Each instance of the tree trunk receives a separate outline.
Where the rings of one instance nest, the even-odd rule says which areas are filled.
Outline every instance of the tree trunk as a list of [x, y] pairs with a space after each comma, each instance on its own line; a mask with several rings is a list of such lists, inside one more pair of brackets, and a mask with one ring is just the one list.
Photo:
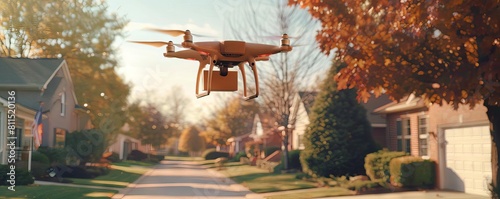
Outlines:
[[500, 107], [498, 106], [494, 106], [490, 105], [489, 106], [487, 101], [485, 101], [484, 104], [487, 108], [487, 114], [490, 124], [490, 132], [492, 141], [491, 146], [491, 156], [492, 176], [492, 180], [493, 186], [497, 189], [499, 189], [495, 187], [498, 187], [498, 182], [500, 178], [499, 166], [500, 152], [499, 154], [500, 148]]

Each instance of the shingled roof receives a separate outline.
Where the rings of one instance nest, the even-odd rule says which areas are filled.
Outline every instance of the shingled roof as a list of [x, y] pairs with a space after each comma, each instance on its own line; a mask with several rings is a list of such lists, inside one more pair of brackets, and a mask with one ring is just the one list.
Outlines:
[[55, 73], [61, 66], [64, 61], [63, 59], [52, 59], [48, 58], [40, 59], [16, 58], [0, 58], [0, 85], [3, 87], [15, 88], [36, 89], [41, 89], [47, 86], [48, 83], [54, 75]]

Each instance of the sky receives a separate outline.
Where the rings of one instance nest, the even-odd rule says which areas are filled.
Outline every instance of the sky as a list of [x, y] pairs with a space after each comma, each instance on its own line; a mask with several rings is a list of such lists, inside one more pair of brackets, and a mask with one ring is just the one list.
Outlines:
[[175, 37], [145, 30], [145, 28], [153, 28], [189, 30], [193, 33], [213, 36], [208, 38], [194, 38], [195, 42], [200, 41], [231, 39], [229, 34], [225, 33], [225, 17], [235, 16], [234, 8], [243, 5], [242, 1], [233, 1], [219, 0], [215, 1], [199, 0], [106, 0], [109, 12], [125, 17], [129, 22], [125, 29], [125, 37], [118, 39], [115, 43], [118, 53], [119, 67], [116, 72], [132, 85], [131, 96], [131, 101], [137, 100], [157, 102], [161, 104], [168, 94], [173, 93], [181, 94], [187, 97], [190, 103], [188, 107], [188, 121], [195, 122], [208, 115], [215, 105], [216, 101], [228, 95], [227, 93], [212, 93], [208, 96], [199, 99], [195, 98], [195, 85], [198, 62], [194, 61], [162, 57], [166, 47], [159, 48], [127, 42], [128, 41], [167, 41], [171, 40], [175, 43], [182, 43], [182, 36]]

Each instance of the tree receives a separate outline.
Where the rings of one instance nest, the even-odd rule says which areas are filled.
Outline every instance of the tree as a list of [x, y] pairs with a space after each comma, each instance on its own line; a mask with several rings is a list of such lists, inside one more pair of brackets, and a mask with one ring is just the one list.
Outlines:
[[287, 7], [286, 1], [280, 0], [273, 1], [248, 1], [237, 7], [241, 9], [235, 9], [235, 17], [227, 17], [230, 29], [236, 39], [256, 41], [262, 43], [271, 42], [266, 36], [276, 36], [286, 33], [292, 36], [292, 42], [293, 50], [286, 54], [281, 54], [272, 56], [269, 62], [259, 62], [258, 70], [261, 83], [262, 91], [260, 97], [266, 110], [277, 124], [268, 124], [277, 127], [284, 128], [285, 135], [283, 139], [285, 147], [284, 155], [285, 159], [284, 169], [288, 169], [288, 136], [292, 123], [290, 110], [293, 101], [298, 92], [306, 89], [311, 81], [322, 68], [328, 66], [328, 58], [314, 47], [314, 30], [318, 29], [319, 25], [318, 21], [311, 17], [297, 6]]
[[167, 139], [171, 134], [168, 129], [169, 129], [166, 123], [166, 118], [153, 104], [149, 104], [144, 107], [142, 112], [145, 114], [140, 120], [140, 129], [139, 136], [143, 144], [151, 144], [155, 149], [166, 143]]
[[327, 54], [335, 49], [338, 54], [337, 59], [345, 61], [348, 66], [335, 75], [339, 89], [357, 87], [359, 99], [367, 99], [372, 91], [378, 95], [384, 91], [394, 99], [398, 100], [411, 93], [423, 97], [429, 102], [440, 104], [451, 104], [456, 108], [460, 105], [468, 105], [472, 108], [481, 101], [488, 109], [487, 114], [491, 124], [493, 185], [498, 188], [500, 149], [500, 82], [499, 78], [500, 72], [500, 53], [498, 49], [500, 45], [500, 1], [440, 1], [436, 0], [424, 1], [411, 0], [407, 1], [349, 1], [345, 0], [331, 1], [288, 0], [290, 5], [300, 4], [303, 8], [307, 8], [311, 15], [321, 21], [322, 27], [316, 37], [322, 51]]
[[117, 65], [113, 43], [117, 37], [121, 36], [126, 20], [113, 14], [109, 14], [105, 2], [94, 0], [64, 0], [60, 1], [52, 0], [28, 0], [24, 1], [8, 0], [1, 0], [0, 5], [0, 56], [38, 58], [64, 58], [68, 64], [77, 97], [79, 103], [88, 105], [92, 122], [95, 127], [101, 129], [106, 135], [108, 142], [113, 139], [126, 120], [125, 109], [127, 104], [126, 100], [129, 93], [129, 86], [116, 74], [115, 69]]
[[173, 136], [175, 137], [179, 137], [180, 135], [180, 127], [184, 126], [186, 114], [186, 109], [187, 109], [190, 102], [183, 92], [178, 91], [183, 89], [179, 86], [177, 85], [172, 87], [170, 91], [167, 95], [166, 98], [165, 105], [167, 109], [167, 115], [170, 120], [168, 121], [170, 128], [173, 128]]
[[227, 100], [228, 102], [225, 107], [223, 107], [219, 110], [210, 118], [206, 120], [205, 125], [207, 129], [204, 133], [204, 137], [205, 135], [209, 141], [215, 144], [225, 144], [228, 138], [245, 134], [250, 132], [253, 124], [253, 120], [254, 116], [258, 113], [259, 109], [259, 104], [255, 101], [244, 101], [238, 97], [234, 97], [231, 99]]
[[[304, 144], [305, 148], [301, 154], [301, 161], [305, 171], [314, 173], [319, 176], [329, 177], [330, 175], [337, 176], [365, 174], [364, 165], [364, 159], [366, 155], [377, 150], [376, 145], [371, 135], [371, 126], [366, 116], [366, 110], [356, 99], [356, 89], [337, 90], [337, 85], [333, 83], [327, 78], [322, 84], [319, 92], [312, 109], [311, 122], [306, 130], [304, 137]], [[329, 76], [336, 75], [342, 64], [335, 63], [331, 68], [329, 72]]]
[[201, 152], [205, 147], [205, 142], [204, 137], [200, 136], [200, 132], [197, 127], [193, 126], [189, 126], [191, 127], [186, 128], [182, 133], [179, 140], [179, 144], [178, 148], [180, 151], [189, 152]]

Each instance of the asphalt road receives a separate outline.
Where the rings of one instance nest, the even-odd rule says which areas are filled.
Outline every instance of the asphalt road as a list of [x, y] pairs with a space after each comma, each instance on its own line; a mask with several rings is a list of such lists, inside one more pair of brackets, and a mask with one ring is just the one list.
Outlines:
[[255, 196], [249, 190], [241, 185], [235, 183], [217, 172], [207, 169], [193, 163], [181, 161], [163, 161], [152, 170], [145, 174], [134, 183], [127, 188], [121, 191], [112, 198], [117, 199], [121, 198], [126, 199], [182, 199], [186, 198], [193, 199], [204, 199], [219, 198], [224, 199], [249, 198], [247, 196]]

